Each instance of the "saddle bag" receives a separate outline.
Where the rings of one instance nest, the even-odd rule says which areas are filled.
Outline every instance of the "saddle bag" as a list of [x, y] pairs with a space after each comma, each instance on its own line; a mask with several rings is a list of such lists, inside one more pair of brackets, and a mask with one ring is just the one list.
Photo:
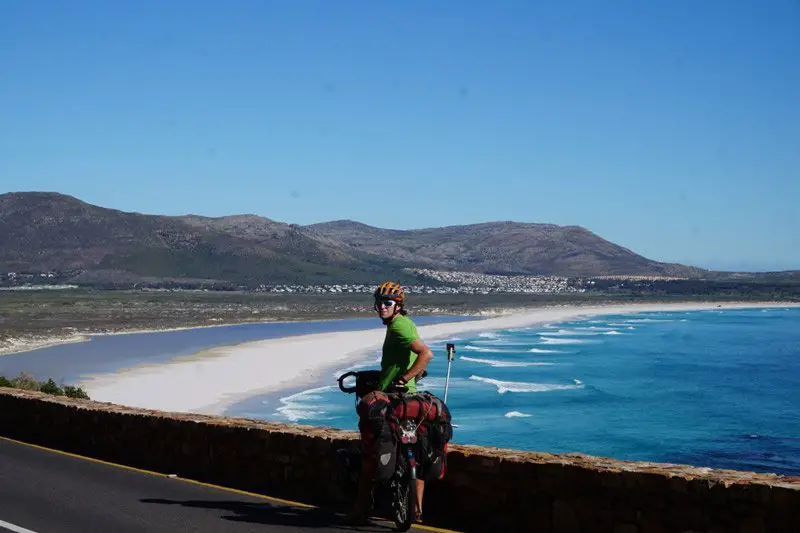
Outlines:
[[420, 444], [420, 456], [421, 476], [426, 480], [443, 479], [446, 472], [447, 445], [452, 438], [452, 428], [451, 415], [445, 403], [435, 395], [427, 391], [419, 393], [402, 396], [392, 401], [389, 413], [390, 417], [399, 421], [411, 419], [418, 424], [417, 437]]

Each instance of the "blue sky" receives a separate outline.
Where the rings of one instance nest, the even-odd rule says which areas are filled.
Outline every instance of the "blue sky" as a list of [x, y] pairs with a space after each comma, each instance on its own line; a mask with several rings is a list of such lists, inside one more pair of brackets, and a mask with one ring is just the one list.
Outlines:
[[298, 225], [343, 218], [400, 229], [506, 220], [580, 225], [648, 257], [720, 269], [800, 269], [800, 4], [796, 1], [640, 0], [540, 2], [416, 1], [80, 1], [19, 0], [0, 3], [0, 192], [42, 190], [62, 192], [105, 207], [155, 214], [220, 216], [247, 212]]

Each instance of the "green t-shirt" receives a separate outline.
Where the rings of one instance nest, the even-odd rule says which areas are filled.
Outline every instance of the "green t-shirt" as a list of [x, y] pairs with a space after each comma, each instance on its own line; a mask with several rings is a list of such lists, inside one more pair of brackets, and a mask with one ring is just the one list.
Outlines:
[[[378, 387], [383, 391], [394, 381], [412, 367], [418, 356], [410, 348], [410, 344], [415, 340], [420, 338], [415, 325], [411, 319], [403, 315], [399, 315], [388, 325], [382, 351], [381, 372]], [[411, 379], [407, 385], [407, 390], [412, 393], [416, 392], [416, 379]]]

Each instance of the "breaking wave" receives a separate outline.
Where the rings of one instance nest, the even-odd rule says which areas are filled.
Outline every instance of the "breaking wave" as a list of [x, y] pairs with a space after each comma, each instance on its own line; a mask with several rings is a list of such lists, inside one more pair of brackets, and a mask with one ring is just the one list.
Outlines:
[[540, 333], [543, 336], [592, 336], [601, 334], [601, 331], [579, 330], [560, 329], [556, 331], [549, 331]]
[[544, 344], [553, 344], [551, 345], [560, 344], [585, 344], [589, 341], [578, 339], [567, 338], [555, 337], [542, 337], [540, 341]]
[[478, 344], [499, 347], [510, 347], [531, 346], [535, 341], [524, 342], [520, 342], [508, 341], [502, 338], [488, 340], [476, 339], [471, 342]]
[[523, 418], [527, 417], [531, 417], [532, 415], [524, 413], [517, 411], [513, 411], [506, 413], [504, 416], [507, 418], [521, 417]]
[[283, 405], [277, 408], [276, 412], [289, 420], [294, 422], [304, 419], [316, 419], [323, 418], [330, 414], [330, 403], [326, 401], [322, 394], [330, 391], [338, 390], [338, 386], [323, 386], [280, 398], [279, 400]]
[[468, 344], [463, 347], [464, 351], [465, 350], [480, 352], [494, 352], [495, 350], [491, 348], [484, 347], [471, 345]]
[[550, 384], [521, 382], [504, 381], [473, 375], [469, 379], [496, 386], [498, 394], [503, 394], [507, 392], [515, 392], [519, 393], [534, 392], [544, 392], [583, 389], [584, 385], [580, 380], [575, 379], [573, 385]]
[[463, 356], [459, 359], [466, 361], [485, 364], [498, 368], [507, 367], [517, 367], [540, 366], [551, 366], [555, 363], [547, 362], [522, 362], [504, 361], [489, 359], [466, 357]]
[[[491, 345], [492, 347], [481, 346], [477, 346], [469, 344], [463, 347], [462, 349], [470, 351], [478, 352], [483, 353], [519, 353], [526, 350], [504, 349], [498, 345]], [[532, 345], [529, 343], [527, 344], [520, 344], [519, 346], [527, 347]]]

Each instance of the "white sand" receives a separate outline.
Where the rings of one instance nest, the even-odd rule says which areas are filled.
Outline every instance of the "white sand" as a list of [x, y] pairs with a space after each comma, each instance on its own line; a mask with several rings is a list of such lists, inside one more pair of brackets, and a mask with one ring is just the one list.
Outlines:
[[[283, 389], [314, 385], [335, 369], [346, 365], [365, 361], [376, 355], [383, 341], [385, 328], [376, 317], [376, 327], [369, 330], [305, 335], [265, 340], [215, 348], [159, 365], [144, 365], [110, 374], [92, 376], [82, 383], [92, 399], [131, 406], [168, 411], [221, 414], [231, 405], [246, 398]], [[660, 311], [749, 308], [758, 307], [790, 307], [785, 303], [682, 303], [678, 304], [639, 304], [549, 307], [511, 313], [489, 319], [419, 326], [419, 333], [424, 341], [439, 340], [462, 333], [519, 327], [596, 315]]]
[[15, 354], [65, 344], [85, 342], [89, 342], [89, 335], [75, 334], [75, 335], [32, 337], [21, 338], [17, 337], [8, 337], [0, 338], [0, 356]]
[[[84, 333], [42, 336], [4, 337], [0, 338], [0, 356], [7, 355], [14, 355], [34, 350], [66, 344], [84, 342], [89, 342], [92, 337], [127, 335], [143, 333], [156, 333], [197, 329], [225, 327], [239, 324], [226, 323], [149, 329], [132, 329], [117, 331], [88, 331]], [[279, 323], [276, 321], [260, 323]], [[248, 324], [253, 323], [257, 324], [260, 322], [248, 322]]]

